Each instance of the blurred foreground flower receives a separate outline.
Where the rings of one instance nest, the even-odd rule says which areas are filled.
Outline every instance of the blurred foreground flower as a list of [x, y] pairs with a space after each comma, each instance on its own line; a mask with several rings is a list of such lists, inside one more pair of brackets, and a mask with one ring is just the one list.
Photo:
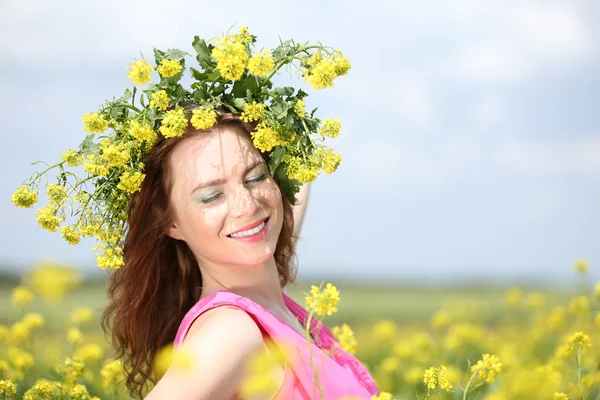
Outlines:
[[336, 287], [329, 283], [328, 283], [325, 289], [322, 290], [314, 285], [311, 288], [311, 295], [306, 297], [305, 300], [308, 308], [314, 311], [318, 316], [330, 315], [335, 312], [337, 312], [337, 305], [340, 299], [340, 294]]
[[62, 266], [49, 262], [42, 262], [36, 266], [28, 273], [24, 276], [23, 280], [24, 284], [34, 292], [45, 300], [51, 302], [57, 302], [63, 299], [67, 291], [79, 285], [81, 280], [80, 273], [73, 267]]

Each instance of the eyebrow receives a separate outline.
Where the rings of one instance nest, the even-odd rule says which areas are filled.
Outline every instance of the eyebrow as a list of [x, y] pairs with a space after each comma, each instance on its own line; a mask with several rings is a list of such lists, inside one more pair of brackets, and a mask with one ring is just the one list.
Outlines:
[[[195, 187], [190, 194], [191, 194], [200, 189], [212, 186], [220, 185], [226, 183], [226, 180], [225, 180], [221, 178], [220, 179], [216, 179], [202, 183]], [[244, 174], [245, 175], [256, 167], [260, 165], [267, 164], [262, 160], [256, 160], [250, 165], [245, 169]]]

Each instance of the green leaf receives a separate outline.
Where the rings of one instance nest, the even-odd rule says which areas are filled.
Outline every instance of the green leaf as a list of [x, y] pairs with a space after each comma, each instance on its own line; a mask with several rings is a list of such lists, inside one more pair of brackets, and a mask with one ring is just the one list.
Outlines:
[[245, 73], [240, 79], [234, 82], [231, 93], [236, 97], [245, 97], [247, 94], [248, 89], [253, 93], [258, 90], [258, 84], [256, 79], [253, 75]]
[[292, 113], [287, 113], [285, 120], [285, 127], [286, 129], [291, 130], [294, 124], [294, 114]]
[[155, 64], [158, 65], [159, 65], [161, 61], [164, 57], [164, 52], [158, 49], [154, 48], [153, 50], [155, 59]]
[[206, 100], [208, 96], [207, 97], [207, 92], [205, 87], [202, 87], [205, 85], [199, 85], [195, 88], [197, 89], [192, 93], [192, 98], [198, 101]]
[[272, 93], [277, 96], [282, 96], [280, 97], [287, 96], [292, 96], [295, 90], [293, 87], [278, 87], [274, 89], [273, 89]]
[[196, 58], [200, 66], [205, 69], [210, 68], [212, 65], [211, 49], [209, 47], [206, 43], [204, 39], [202, 39], [198, 36], [195, 36], [192, 45], [197, 54]]
[[234, 98], [232, 102], [233, 106], [240, 110], [243, 110], [244, 106], [246, 103], [245, 99], [243, 98]]
[[272, 102], [270, 107], [272, 111], [280, 117], [287, 113], [288, 107], [286, 103], [282, 98], [278, 97], [274, 98]]
[[165, 58], [172, 60], [182, 60], [185, 56], [189, 56], [189, 53], [183, 51], [178, 49], [169, 49], [164, 55]]
[[305, 98], [305, 97], [309, 95], [308, 94], [302, 90], [300, 89], [298, 89], [298, 92], [296, 96], [299, 100]]
[[280, 188], [286, 197], [293, 203], [294, 197], [296, 193], [298, 193], [300, 185], [300, 182], [294, 179], [289, 179], [285, 173], [286, 163], [281, 163], [276, 171], [276, 176], [278, 177], [279, 183]]
[[275, 172], [280, 164], [285, 153], [285, 149], [281, 146], [278, 146], [270, 153], [269, 158], [269, 169], [272, 176], [275, 176]]
[[191, 70], [192, 77], [198, 81], [202, 81], [203, 82], [207, 80], [208, 74], [204, 72], [201, 72], [196, 69], [192, 67], [190, 67], [190, 72]]
[[99, 148], [99, 144], [93, 142], [93, 140], [95, 136], [94, 134], [89, 134], [82, 142], [80, 145], [80, 148], [83, 152], [86, 155], [90, 154], [94, 152]]

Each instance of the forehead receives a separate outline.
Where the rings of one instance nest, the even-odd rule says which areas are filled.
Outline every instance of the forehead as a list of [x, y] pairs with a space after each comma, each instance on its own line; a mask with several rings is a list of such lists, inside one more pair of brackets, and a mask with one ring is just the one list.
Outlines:
[[181, 178], [192, 183], [198, 180], [204, 180], [220, 178], [235, 174], [243, 173], [245, 167], [258, 160], [263, 160], [259, 151], [253, 144], [249, 135], [235, 128], [223, 127], [212, 132], [198, 134], [177, 144], [173, 150], [170, 159], [170, 166], [175, 182]]

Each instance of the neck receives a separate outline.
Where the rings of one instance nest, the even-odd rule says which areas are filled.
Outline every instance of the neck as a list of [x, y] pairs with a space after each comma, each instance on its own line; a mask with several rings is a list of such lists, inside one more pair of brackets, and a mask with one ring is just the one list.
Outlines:
[[216, 265], [205, 261], [199, 262], [203, 284], [201, 294], [202, 298], [207, 296], [219, 290], [226, 290], [250, 299], [267, 309], [272, 310], [285, 309], [285, 305], [279, 280], [276, 263], [273, 256], [263, 263], [255, 265]]

